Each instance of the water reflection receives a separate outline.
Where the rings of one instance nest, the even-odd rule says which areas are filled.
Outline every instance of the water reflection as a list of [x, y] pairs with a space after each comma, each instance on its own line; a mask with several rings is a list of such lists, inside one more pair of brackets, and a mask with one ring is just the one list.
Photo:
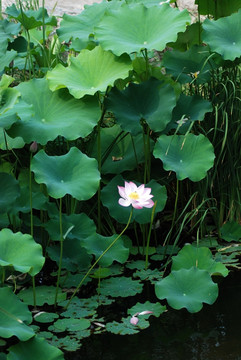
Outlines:
[[201, 312], [194, 314], [190, 314], [185, 310], [177, 311], [171, 310], [164, 314], [158, 319], [154, 318], [149, 328], [136, 335], [130, 336], [121, 336], [106, 334], [91, 337], [86, 340], [79, 352], [66, 357], [66, 359], [77, 360], [190, 360], [241, 360], [241, 274], [238, 272], [231, 275], [219, 285], [220, 291], [219, 297], [215, 304], [211, 306], [206, 305]]

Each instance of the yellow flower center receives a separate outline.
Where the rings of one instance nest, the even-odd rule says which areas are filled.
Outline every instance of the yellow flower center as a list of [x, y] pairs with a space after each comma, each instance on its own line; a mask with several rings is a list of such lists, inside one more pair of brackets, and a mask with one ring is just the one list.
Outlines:
[[129, 194], [129, 198], [134, 200], [138, 200], [139, 198], [139, 196], [137, 192], [133, 192]]

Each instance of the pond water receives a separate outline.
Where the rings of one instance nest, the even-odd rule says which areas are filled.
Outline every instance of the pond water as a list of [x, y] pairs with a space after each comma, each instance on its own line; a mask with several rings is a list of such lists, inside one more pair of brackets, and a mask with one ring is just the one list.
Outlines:
[[191, 314], [185, 310], [177, 311], [170, 309], [159, 318], [152, 317], [151, 326], [147, 329], [142, 331], [136, 335], [131, 335], [123, 336], [106, 333], [93, 336], [85, 340], [82, 347], [78, 352], [67, 355], [66, 359], [80, 360], [175, 360], [241, 360], [241, 272], [236, 272], [231, 274], [219, 284], [219, 297], [213, 306], [205, 305], [199, 313]]

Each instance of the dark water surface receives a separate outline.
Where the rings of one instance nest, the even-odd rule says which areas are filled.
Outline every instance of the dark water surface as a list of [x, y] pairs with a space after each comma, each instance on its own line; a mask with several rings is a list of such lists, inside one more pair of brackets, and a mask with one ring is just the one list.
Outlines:
[[205, 305], [199, 313], [191, 314], [185, 310], [177, 311], [170, 309], [159, 318], [151, 317], [151, 324], [149, 328], [136, 335], [125, 335], [127, 336], [113, 335], [108, 333], [93, 336], [85, 340], [80, 351], [66, 357], [66, 359], [77, 360], [241, 360], [241, 271], [230, 275], [219, 284], [219, 297], [213, 306]]

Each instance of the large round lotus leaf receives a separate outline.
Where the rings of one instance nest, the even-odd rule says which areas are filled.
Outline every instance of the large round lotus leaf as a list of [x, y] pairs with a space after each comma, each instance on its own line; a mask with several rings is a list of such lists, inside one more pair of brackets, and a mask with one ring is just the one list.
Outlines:
[[49, 344], [46, 339], [35, 336], [35, 337], [27, 341], [23, 342], [19, 342], [18, 344], [14, 345], [9, 348], [8, 360], [33, 360], [33, 353], [35, 360], [64, 360], [64, 355], [61, 350]]
[[188, 178], [193, 181], [199, 181], [205, 177], [208, 171], [213, 165], [214, 159], [215, 157], [212, 144], [210, 142], [205, 136], [201, 134], [197, 136], [190, 133], [187, 135], [172, 135], [174, 136], [161, 135], [157, 140], [153, 153], [154, 157], [158, 158], [162, 160], [164, 169], [168, 171], [172, 171], [176, 172], [177, 179], [181, 180]]
[[79, 14], [75, 16], [64, 14], [63, 19], [60, 24], [60, 28], [56, 30], [60, 41], [69, 41], [70, 39], [74, 39], [78, 38], [87, 43], [90, 34], [94, 34], [94, 27], [100, 20], [103, 16], [105, 12], [109, 8], [116, 8], [120, 6], [121, 2], [113, 2], [103, 1], [100, 3], [94, 3], [90, 6], [86, 5], [83, 11]]
[[17, 9], [16, 5], [12, 3], [12, 6], [7, 8], [5, 11], [9, 16], [15, 19], [22, 24], [24, 28], [28, 30], [31, 29], [38, 27], [44, 24], [45, 25], [51, 25], [56, 26], [57, 24], [57, 19], [54, 17], [49, 17], [47, 13], [47, 10], [40, 7], [38, 10], [30, 10], [22, 11], [22, 9], [21, 8]]
[[97, 162], [95, 159], [88, 157], [75, 147], [72, 147], [67, 154], [60, 156], [49, 156], [42, 150], [35, 155], [32, 160], [31, 169], [34, 173], [36, 182], [46, 184], [48, 190], [48, 194], [54, 198], [60, 198], [68, 194], [79, 200], [86, 200], [92, 197], [96, 192], [98, 188], [100, 179]]
[[190, 122], [195, 121], [203, 121], [204, 117], [207, 112], [212, 112], [213, 108], [211, 103], [198, 95], [186, 96], [188, 95], [181, 94], [179, 98], [176, 106], [173, 111], [172, 122], [175, 122], [175, 128], [180, 124], [176, 123], [183, 120], [183, 123], [180, 129], [184, 134], [190, 125]]
[[178, 255], [172, 257], [172, 270], [179, 270], [183, 268], [188, 269], [192, 267], [196, 267], [203, 270], [207, 270], [211, 275], [221, 275], [225, 277], [228, 275], [228, 270], [225, 265], [220, 262], [215, 261], [209, 248], [205, 247], [195, 247], [189, 244], [187, 244], [179, 251]]
[[138, 52], [145, 48], [149, 50], [155, 49], [160, 51], [163, 50], [168, 42], [177, 40], [177, 32], [185, 31], [186, 23], [190, 21], [189, 13], [185, 10], [181, 12], [177, 9], [175, 9], [166, 4], [159, 6], [146, 7], [142, 4], [123, 4], [118, 10], [109, 10], [102, 19], [96, 28], [95, 31], [96, 36], [102, 47], [107, 50], [111, 50], [118, 56], [124, 53]]
[[47, 73], [47, 78], [49, 81], [49, 88], [53, 91], [66, 87], [73, 96], [78, 99], [88, 94], [93, 95], [98, 91], [106, 91], [107, 87], [114, 84], [114, 82], [118, 79], [127, 77], [129, 72], [132, 68], [130, 58], [126, 55], [124, 55], [120, 58], [116, 57], [112, 52], [103, 50], [99, 45], [90, 51], [85, 49], [76, 57], [70, 57], [70, 66], [66, 68], [59, 64], [51, 71]]
[[224, 0], [220, 1], [200, 0], [195, 0], [195, 3], [198, 4], [198, 10], [199, 14], [206, 15], [213, 15], [215, 19], [226, 16], [230, 15], [235, 12], [237, 12], [240, 8], [240, 0]]
[[10, 210], [12, 207], [17, 198], [20, 194], [20, 190], [18, 182], [14, 177], [9, 174], [2, 172], [0, 174], [0, 213], [4, 213]]
[[32, 319], [31, 313], [28, 309], [27, 305], [22, 303], [18, 297], [14, 294], [10, 288], [5, 287], [0, 289], [0, 336], [4, 338], [9, 338], [13, 336], [18, 337], [20, 341], [25, 341], [29, 339], [34, 336], [34, 330], [26, 325], [31, 323]]
[[144, 132], [140, 121], [145, 120], [153, 131], [162, 131], [171, 120], [172, 116], [172, 111], [176, 103], [176, 96], [173, 87], [158, 80], [151, 77], [151, 79], [140, 84], [131, 83], [125, 90], [121, 91], [115, 88], [113, 89], [108, 97], [107, 104], [107, 108], [113, 112], [122, 129], [134, 135]]
[[[102, 174], [106, 174], [110, 173], [115, 174], [119, 174], [127, 170], [132, 170], [136, 168], [138, 163], [144, 163], [145, 155], [143, 149], [143, 133], [132, 137], [131, 133], [126, 133], [122, 131], [118, 124], [111, 127], [101, 128], [100, 132], [101, 140], [102, 165], [101, 170]], [[97, 158], [98, 156], [98, 148], [97, 139], [96, 139], [91, 156]], [[150, 139], [150, 146], [152, 151], [154, 146], [154, 142]]]
[[218, 288], [217, 284], [213, 283], [210, 275], [207, 271], [194, 267], [188, 269], [181, 269], [177, 271], [173, 271], [165, 278], [159, 282], [155, 286], [155, 291], [156, 295], [160, 300], [167, 299], [168, 304], [175, 309], [186, 308], [189, 312], [193, 313], [197, 312], [201, 310], [203, 305], [202, 303], [213, 304], [218, 296]]
[[42, 249], [41, 245], [37, 244], [34, 240], [31, 235], [26, 234], [22, 234], [21, 232], [14, 233], [9, 229], [2, 229], [0, 232], [0, 266], [6, 267], [13, 267], [17, 271], [24, 273], [28, 273], [32, 276], [35, 276], [41, 269], [44, 263], [45, 259], [42, 255]]
[[[99, 234], [95, 234], [81, 241], [82, 246], [86, 248], [87, 252], [90, 254], [94, 254], [97, 259], [116, 238], [119, 235], [113, 235], [109, 237], [104, 237]], [[115, 261], [123, 264], [127, 261], [129, 254], [129, 249], [125, 247], [123, 243], [123, 239], [120, 238], [108, 251], [98, 263], [103, 267], [107, 267], [111, 265]]]
[[233, 60], [236, 58], [241, 56], [241, 39], [240, 35], [241, 21], [241, 8], [238, 12], [231, 15], [227, 17], [221, 18], [216, 21], [213, 21], [206, 19], [203, 25], [203, 31], [202, 35], [203, 41], [209, 45], [212, 51], [214, 51], [222, 55], [225, 60]]
[[216, 66], [210, 57], [210, 54], [206, 47], [200, 46], [193, 46], [185, 52], [176, 50], [164, 52], [163, 61], [162, 63], [166, 70], [166, 73], [170, 75], [175, 79], [181, 83], [187, 83], [194, 82], [194, 80], [196, 84], [201, 84], [206, 82], [210, 80], [211, 78], [212, 71]]
[[35, 141], [43, 145], [59, 136], [63, 136], [69, 140], [74, 140], [80, 137], [86, 137], [93, 129], [96, 125], [101, 115], [97, 100], [93, 97], [86, 97], [78, 101], [70, 95], [67, 90], [62, 89], [55, 92], [50, 91], [46, 78], [41, 79], [34, 79], [28, 82], [22, 83], [16, 88], [21, 92], [22, 98], [27, 105], [33, 105], [33, 111], [31, 116], [20, 114], [21, 120], [15, 123], [8, 132], [12, 137], [21, 136], [27, 144], [28, 143]]
[[[121, 175], [117, 175], [102, 189], [101, 194], [101, 198], [103, 205], [107, 207], [111, 216], [119, 222], [126, 224], [129, 218], [131, 210], [131, 206], [125, 207], [119, 205], [118, 201], [120, 197], [117, 186], [124, 186], [124, 180]], [[167, 197], [166, 190], [165, 186], [161, 186], [156, 181], [152, 180], [144, 186], [149, 187], [152, 189], [151, 193], [154, 197], [151, 199], [155, 202], [156, 200], [157, 202], [155, 213], [162, 211], [166, 203]], [[134, 209], [133, 207], [133, 212], [132, 219], [141, 224], [149, 223], [151, 218], [152, 208]], [[139, 183], [135, 182], [137, 185], [141, 185]]]
[[137, 293], [141, 293], [143, 288], [143, 284], [138, 280], [133, 280], [129, 277], [123, 277], [114, 277], [109, 279], [105, 279], [101, 281], [99, 291], [101, 295], [103, 295], [115, 297], [124, 297], [133, 296], [137, 294]]

